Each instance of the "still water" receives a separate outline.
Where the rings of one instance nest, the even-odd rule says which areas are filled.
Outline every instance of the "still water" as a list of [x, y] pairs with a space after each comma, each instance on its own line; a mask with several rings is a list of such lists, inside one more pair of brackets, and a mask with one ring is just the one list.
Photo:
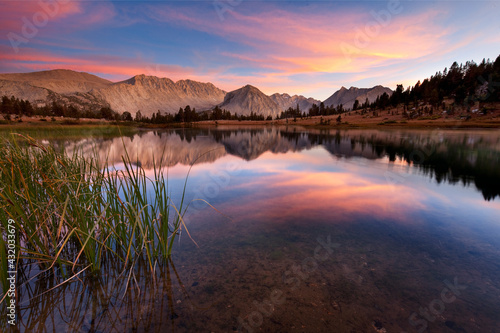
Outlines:
[[187, 226], [198, 247], [183, 233], [170, 261], [159, 264], [155, 280], [146, 266], [139, 263], [132, 283], [126, 285], [126, 278], [108, 262], [99, 277], [78, 279], [58, 287], [59, 280], [50, 277], [30, 279], [29, 269], [19, 289], [19, 330], [30, 332], [188, 332], [500, 332], [500, 131], [378, 130], [321, 131], [280, 128], [252, 129], [221, 128], [214, 129], [192, 129], [142, 132], [121, 137], [104, 137], [47, 139], [70, 152], [80, 148], [85, 154], [97, 153], [119, 168], [124, 152], [152, 174], [153, 161], [163, 158], [173, 197], [181, 193], [188, 171], [187, 198], [192, 201], [186, 216]]

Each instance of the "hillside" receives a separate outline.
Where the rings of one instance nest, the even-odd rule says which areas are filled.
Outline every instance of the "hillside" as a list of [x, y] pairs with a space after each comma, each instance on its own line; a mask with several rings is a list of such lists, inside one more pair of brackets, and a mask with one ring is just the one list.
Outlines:
[[[36, 90], [36, 88], [43, 88], [59, 94], [86, 93], [93, 89], [99, 89], [104, 88], [112, 84], [112, 82], [94, 75], [82, 72], [77, 72], [69, 70], [59, 69], [58, 70], [54, 70], [26, 73], [0, 74], [0, 81], [8, 81], [17, 83], [24, 87], [30, 86]], [[21, 98], [21, 96], [15, 96]]]

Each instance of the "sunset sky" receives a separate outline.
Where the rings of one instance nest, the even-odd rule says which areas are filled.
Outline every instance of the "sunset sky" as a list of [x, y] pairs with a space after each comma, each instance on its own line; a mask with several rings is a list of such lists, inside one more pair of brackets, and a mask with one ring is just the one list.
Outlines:
[[213, 1], [66, 1], [45, 0], [41, 1], [0, 1], [0, 72], [26, 72], [62, 68], [91, 73], [117, 82], [141, 73], [174, 79], [190, 79], [212, 83], [228, 92], [250, 83], [266, 93], [285, 92], [324, 100], [342, 86], [370, 87], [379, 84], [395, 89], [396, 84], [411, 85], [451, 65], [452, 61], [463, 62], [470, 60], [479, 62], [484, 58], [496, 59], [500, 52], [500, 1], [348, 1], [334, 2], [217, 0]]

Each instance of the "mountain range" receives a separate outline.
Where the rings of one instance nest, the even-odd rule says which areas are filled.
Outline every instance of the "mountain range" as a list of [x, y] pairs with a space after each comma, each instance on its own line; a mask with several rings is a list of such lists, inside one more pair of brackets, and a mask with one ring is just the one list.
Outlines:
[[291, 107], [292, 108], [296, 108], [298, 104], [300, 110], [305, 111], [309, 110], [310, 107], [314, 104], [318, 105], [322, 102], [313, 98], [307, 98], [301, 95], [295, 95], [291, 96], [285, 93], [283, 94], [276, 93], [270, 96], [270, 97], [279, 107], [282, 111], [287, 109]]
[[386, 93], [390, 96], [392, 93], [392, 89], [378, 85], [371, 88], [363, 88], [351, 87], [348, 89], [342, 86], [341, 89], [336, 92], [331, 96], [324, 101], [325, 106], [331, 106], [336, 107], [341, 104], [342, 104], [345, 109], [352, 108], [356, 100], [358, 100], [361, 106], [368, 98], [369, 103], [373, 103], [378, 97]]
[[190, 80], [182, 80], [175, 82], [167, 78], [160, 78], [152, 76], [138, 75], [126, 80], [113, 84], [101, 89], [94, 89], [90, 93], [99, 99], [108, 103], [111, 108], [120, 113], [128, 111], [133, 114], [139, 109], [143, 115], [150, 116], [159, 110], [163, 112], [172, 114], [177, 112], [179, 108], [188, 105], [199, 110], [207, 110], [221, 103], [224, 99], [226, 92], [216, 87], [211, 83], [202, 83]]
[[[299, 106], [300, 110], [307, 111], [314, 104], [320, 105], [321, 101], [303, 96], [276, 93], [270, 96], [266, 95], [256, 87], [248, 85], [230, 92], [225, 92], [211, 83], [205, 83], [189, 80], [180, 80], [175, 82], [167, 78], [159, 78], [154, 76], [138, 75], [126, 80], [115, 83], [91, 74], [62, 69], [28, 73], [0, 74], [0, 96], [5, 95], [27, 100], [40, 107], [54, 101], [67, 105], [71, 104], [81, 109], [86, 108], [97, 110], [103, 107], [109, 107], [120, 114], [127, 111], [133, 114], [140, 110], [143, 116], [150, 116], [157, 111], [174, 114], [182, 107], [189, 105], [199, 111], [209, 110], [217, 106], [236, 114], [248, 116], [252, 113], [259, 115], [276, 117], [283, 111], [289, 108]], [[357, 98], [362, 104], [367, 97], [370, 103], [385, 92], [390, 95], [393, 91], [380, 85], [372, 88], [364, 89], [352, 87], [348, 89], [343, 87], [323, 102], [326, 106], [343, 104], [345, 108], [351, 108]]]

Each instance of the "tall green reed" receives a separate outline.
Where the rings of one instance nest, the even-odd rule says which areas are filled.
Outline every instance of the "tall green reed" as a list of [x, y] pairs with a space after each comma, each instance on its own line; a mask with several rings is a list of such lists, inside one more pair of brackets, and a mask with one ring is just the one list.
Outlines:
[[[152, 272], [158, 260], [171, 256], [174, 240], [184, 229], [190, 237], [183, 219], [188, 206], [185, 202], [186, 181], [182, 192], [180, 205], [176, 206], [168, 192], [168, 182], [164, 175], [162, 161], [153, 165], [153, 180], [149, 178], [144, 169], [132, 161], [128, 154], [122, 157], [123, 168], [118, 169], [99, 159], [97, 155], [85, 157], [76, 152], [71, 156], [46, 146], [27, 136], [13, 134], [11, 138], [0, 140], [0, 218], [3, 230], [9, 218], [14, 220], [18, 236], [18, 260], [29, 260], [37, 263], [41, 270], [60, 269], [63, 274], [69, 274], [70, 269], [73, 277], [85, 268], [98, 273], [104, 260], [117, 260], [122, 264], [123, 270], [129, 269], [128, 277], [133, 276], [133, 268], [138, 259], [145, 258]], [[3, 264], [5, 246], [0, 239], [0, 256]], [[0, 275], [4, 293], [8, 290], [4, 276]]]

